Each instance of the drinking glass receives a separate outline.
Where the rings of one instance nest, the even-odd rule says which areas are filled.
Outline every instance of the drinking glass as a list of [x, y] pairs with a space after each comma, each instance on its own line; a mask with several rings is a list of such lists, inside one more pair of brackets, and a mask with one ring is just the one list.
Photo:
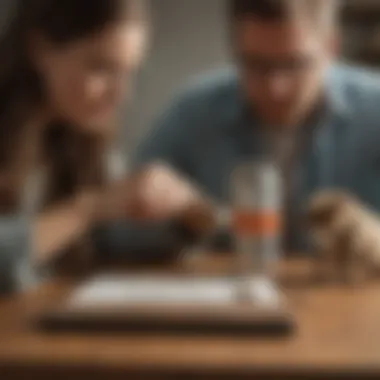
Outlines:
[[269, 160], [248, 160], [238, 164], [232, 172], [230, 183], [231, 207], [231, 229], [235, 239], [239, 275], [246, 277], [260, 276], [265, 277], [272, 277], [281, 255], [281, 226], [282, 204], [282, 181], [280, 172], [274, 163]]

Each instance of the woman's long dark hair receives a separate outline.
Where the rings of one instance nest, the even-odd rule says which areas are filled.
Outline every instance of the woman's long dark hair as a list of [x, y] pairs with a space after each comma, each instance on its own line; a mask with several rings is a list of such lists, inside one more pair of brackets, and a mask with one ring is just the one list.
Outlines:
[[42, 84], [31, 62], [29, 48], [30, 33], [37, 32], [49, 41], [59, 47], [94, 34], [108, 25], [121, 20], [140, 23], [145, 22], [145, 17], [143, 0], [19, 0], [11, 20], [0, 38], [0, 212], [12, 211], [17, 208], [26, 177], [38, 157], [50, 165], [49, 191], [48, 202], [53, 202], [68, 196], [81, 187], [100, 185], [103, 181], [103, 169], [104, 139], [79, 132], [81, 130], [69, 125], [64, 121], [58, 120], [41, 131], [30, 123], [40, 105], [44, 104], [44, 92]]

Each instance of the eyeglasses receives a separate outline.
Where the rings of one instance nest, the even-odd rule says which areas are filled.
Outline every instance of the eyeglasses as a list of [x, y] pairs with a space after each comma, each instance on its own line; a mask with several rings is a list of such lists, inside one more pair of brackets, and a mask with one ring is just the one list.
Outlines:
[[248, 74], [262, 77], [265, 76], [269, 76], [274, 74], [281, 73], [289, 75], [297, 75], [305, 72], [315, 67], [316, 61], [309, 57], [300, 57], [281, 59], [271, 59], [255, 57], [244, 57], [239, 60], [239, 64], [242, 69]]

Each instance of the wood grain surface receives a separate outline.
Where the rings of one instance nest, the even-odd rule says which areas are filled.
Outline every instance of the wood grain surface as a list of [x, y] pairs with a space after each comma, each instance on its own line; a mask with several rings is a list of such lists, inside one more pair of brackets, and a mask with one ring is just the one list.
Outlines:
[[335, 378], [380, 378], [380, 281], [368, 284], [359, 289], [348, 288], [341, 285], [318, 285], [310, 281], [308, 264], [298, 262], [288, 262], [283, 264], [279, 276], [296, 316], [298, 327], [293, 337], [277, 339], [254, 338], [241, 336], [204, 336], [113, 334], [47, 334], [34, 329], [30, 322], [30, 317], [43, 308], [54, 303], [73, 288], [72, 281], [61, 279], [45, 285], [31, 293], [0, 300], [0, 379], [74, 379], [177, 378], [254, 378]]

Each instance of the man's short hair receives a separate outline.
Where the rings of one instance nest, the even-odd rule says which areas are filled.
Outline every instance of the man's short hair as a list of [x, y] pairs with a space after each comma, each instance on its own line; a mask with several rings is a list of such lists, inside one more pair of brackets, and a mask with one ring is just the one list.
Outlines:
[[301, 14], [316, 19], [335, 20], [340, 3], [341, 0], [230, 0], [230, 16], [234, 21], [247, 17], [253, 17], [264, 20], [273, 21], [283, 21], [292, 18], [297, 14]]

